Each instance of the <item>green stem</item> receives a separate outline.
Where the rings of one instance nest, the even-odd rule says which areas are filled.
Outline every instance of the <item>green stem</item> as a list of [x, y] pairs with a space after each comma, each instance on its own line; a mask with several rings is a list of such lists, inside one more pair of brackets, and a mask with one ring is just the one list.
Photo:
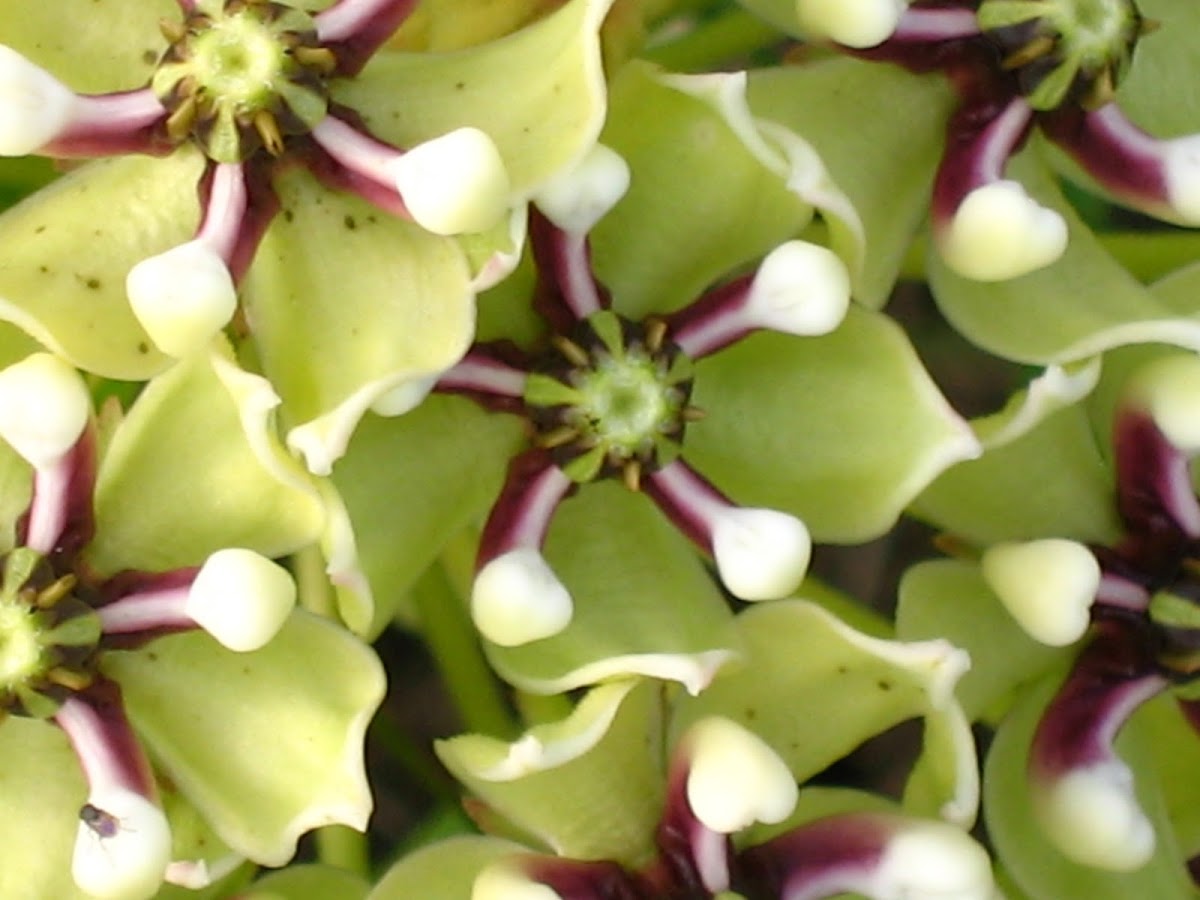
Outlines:
[[663, 44], [647, 48], [643, 55], [648, 59], [672, 71], [685, 72], [705, 71], [744, 59], [765, 47], [780, 43], [781, 37], [779, 32], [752, 15], [740, 9], [733, 9], [714, 18], [701, 22], [681, 37]]
[[478, 636], [466, 610], [465, 591], [469, 591], [470, 575], [463, 576], [462, 560], [465, 551], [468, 559], [473, 556], [471, 537], [465, 536], [452, 541], [443, 552], [442, 566], [432, 566], [413, 588], [413, 596], [422, 625], [422, 632], [467, 730], [499, 737], [513, 737], [518, 730], [500, 687], [484, 656]]
[[369, 878], [370, 870], [369, 852], [366, 835], [344, 825], [330, 825], [319, 829], [315, 832], [317, 857], [323, 864], [355, 873]]
[[313, 543], [292, 555], [293, 574], [297, 584], [298, 603], [301, 607], [315, 614], [332, 619], [338, 619], [336, 596], [325, 569], [325, 559], [319, 547]]

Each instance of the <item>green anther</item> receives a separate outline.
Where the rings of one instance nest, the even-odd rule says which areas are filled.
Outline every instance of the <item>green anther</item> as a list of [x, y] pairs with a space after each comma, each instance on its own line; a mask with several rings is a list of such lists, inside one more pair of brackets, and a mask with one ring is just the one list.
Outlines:
[[1149, 617], [1155, 623], [1164, 627], [1200, 631], [1200, 607], [1196, 602], [1169, 591], [1159, 591], [1152, 596], [1148, 610]]
[[984, 0], [976, 13], [980, 28], [996, 42], [1005, 66], [1015, 71], [1029, 105], [1038, 110], [1051, 111], [1066, 102], [1076, 102], [1091, 110], [1111, 101], [1115, 88], [1128, 69], [1137, 40], [1144, 30], [1144, 21], [1132, 0]]

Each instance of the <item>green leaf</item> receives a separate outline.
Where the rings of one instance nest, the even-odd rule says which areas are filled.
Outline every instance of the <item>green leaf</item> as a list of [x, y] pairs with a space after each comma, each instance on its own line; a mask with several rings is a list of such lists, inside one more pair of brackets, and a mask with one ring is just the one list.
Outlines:
[[901, 330], [881, 315], [852, 308], [843, 324], [828, 336], [805, 338], [762, 332], [698, 362], [693, 400], [708, 416], [688, 429], [684, 456], [738, 503], [779, 509], [801, 517], [817, 540], [851, 542], [875, 537], [890, 527], [904, 506], [947, 466], [978, 453], [976, 441], [933, 384]]
[[565, 720], [535, 727], [512, 744], [479, 735], [467, 735], [436, 743], [436, 751], [447, 767], [474, 795], [560, 856], [581, 859], [613, 859], [631, 865], [642, 865], [653, 852], [653, 833], [662, 809], [664, 786], [661, 758], [660, 688], [654, 681], [620, 680], [591, 690]]
[[138, 651], [106, 653], [103, 662], [105, 674], [121, 682], [131, 720], [166, 773], [233, 849], [265, 865], [280, 866], [292, 858], [299, 835], [313, 828], [339, 822], [363, 831], [372, 805], [363, 767], [364, 730], [384, 694], [384, 672], [373, 652], [335, 624], [297, 610], [274, 639], [261, 650], [239, 655], [226, 650], [201, 631], [163, 637]]
[[621, 675], [638, 674], [682, 682], [692, 693], [704, 689], [715, 671], [734, 653], [726, 603], [705, 570], [693, 545], [684, 539], [646, 497], [632, 494], [614, 481], [587, 484], [557, 510], [544, 551], [547, 561], [574, 598], [574, 613], [570, 626], [555, 636], [512, 648], [486, 644], [489, 659], [503, 679], [534, 693], [556, 693]]
[[157, 570], [199, 564], [213, 551], [227, 547], [246, 547], [270, 557], [285, 555], [316, 539], [324, 523], [324, 508], [306, 473], [280, 447], [273, 433], [272, 410], [279, 400], [263, 378], [242, 371], [219, 353], [200, 353], [180, 363], [148, 385], [115, 432], [100, 465], [95, 496], [96, 534], [87, 551], [89, 562], [104, 575], [126, 568]]

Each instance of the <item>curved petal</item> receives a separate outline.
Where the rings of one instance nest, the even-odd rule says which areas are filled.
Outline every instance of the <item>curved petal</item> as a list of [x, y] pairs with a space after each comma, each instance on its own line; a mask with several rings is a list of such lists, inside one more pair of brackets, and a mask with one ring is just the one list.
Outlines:
[[863, 268], [854, 279], [855, 299], [871, 308], [881, 308], [890, 295], [908, 247], [927, 213], [936, 168], [943, 149], [946, 123], [956, 98], [942, 77], [918, 77], [896, 67], [843, 58], [831, 58], [810, 65], [762, 70], [750, 75], [749, 96], [755, 113], [779, 121], [811, 141], [861, 216], [870, 253], [865, 254]]
[[[628, 160], [633, 174], [628, 194], [601, 220], [590, 236], [596, 274], [612, 291], [616, 311], [631, 317], [671, 311], [696, 298], [710, 283], [756, 258], [797, 233], [811, 220], [812, 205], [787, 189], [786, 178], [763, 162], [764, 155], [786, 170], [788, 166], [754, 123], [744, 99], [744, 75], [712, 75], [669, 83], [645, 65], [626, 65], [611, 88], [612, 114], [601, 139]], [[705, 87], [710, 96], [698, 96]], [[679, 84], [692, 86], [686, 93]]]
[[96, 535], [87, 550], [88, 561], [104, 575], [126, 568], [158, 570], [199, 563], [211, 552], [228, 546], [246, 547], [272, 557], [284, 555], [316, 539], [324, 523], [323, 504], [301, 468], [283, 451], [273, 433], [272, 410], [279, 400], [265, 380], [240, 370], [217, 351], [182, 361], [147, 386], [116, 431], [101, 462], [95, 497]]
[[71, 862], [80, 808], [87, 798], [87, 789], [77, 761], [63, 732], [43, 721], [10, 717], [0, 727], [0, 796], [4, 797], [6, 814], [0, 818], [0, 839], [4, 848], [0, 870], [0, 895], [8, 897], [60, 897], [64, 900], [83, 900], [87, 896], [75, 886], [71, 874]]
[[1191, 71], [1195, 63], [1195, 44], [1190, 38], [1200, 27], [1200, 6], [1175, 0], [1138, 0], [1138, 7], [1143, 16], [1163, 26], [1142, 38], [1136, 51], [1128, 74], [1120, 84], [1116, 97], [1121, 108], [1138, 124], [1157, 136], [1170, 137], [1200, 131], [1200, 90]]
[[341, 454], [360, 415], [391, 391], [412, 387], [450, 367], [465, 352], [474, 330], [474, 296], [465, 257], [455, 242], [383, 213], [356, 197], [328, 192], [304, 172], [296, 171], [276, 181], [282, 209], [262, 241], [243, 287], [246, 314], [265, 372], [282, 397], [290, 426], [289, 444], [305, 454], [310, 470], [324, 475]]
[[613, 0], [574, 0], [554, 14], [506, 38], [457, 53], [431, 54], [378, 53], [356, 79], [335, 86], [335, 100], [358, 110], [373, 134], [400, 147], [409, 147], [467, 124], [481, 129], [494, 140], [506, 165], [515, 201], [523, 200], [551, 175], [574, 164], [595, 141], [605, 114], [605, 94], [598, 39], [599, 27]]
[[0, 216], [0, 244], [6, 248], [0, 263], [0, 318], [11, 321], [82, 369], [115, 379], [142, 380], [165, 368], [169, 361], [155, 348], [133, 315], [125, 293], [125, 278], [134, 264], [191, 238], [200, 214], [195, 188], [204, 165], [198, 152], [181, 149], [162, 159], [134, 156], [97, 161], [80, 167]]
[[1093, 233], [1069, 207], [1044, 169], [1035, 165], [1034, 148], [1028, 148], [1011, 161], [1007, 172], [1020, 180], [1039, 203], [1060, 213], [1069, 225], [1069, 242], [1064, 255], [1052, 265], [1018, 278], [996, 282], [977, 282], [956, 275], [931, 252], [928, 273], [939, 306], [955, 328], [971, 341], [1005, 358], [1032, 363], [1061, 363], [1081, 359], [1124, 344], [1155, 341], [1200, 350], [1200, 324], [1169, 309], [1109, 256]]
[[421, 573], [434, 561], [448, 539], [481, 517], [500, 489], [509, 457], [516, 452], [524, 438], [518, 419], [484, 411], [471, 402], [458, 397], [433, 395], [412, 412], [395, 419], [368, 416], [356, 431], [345, 457], [336, 464], [333, 479], [347, 507], [360, 561], [377, 601], [374, 632], [393, 617], [396, 607]]
[[630, 865], [642, 864], [653, 851], [654, 832], [662, 807], [664, 787], [660, 758], [662, 744], [660, 687], [652, 681], [626, 679], [592, 689], [566, 719], [533, 728], [512, 744], [479, 735], [461, 736], [436, 744], [438, 755], [455, 776], [476, 796], [559, 855], [579, 859], [613, 859]]
[[952, 410], [933, 384], [901, 330], [883, 316], [852, 308], [843, 324], [833, 333], [817, 338], [801, 338], [762, 332], [699, 362], [692, 401], [708, 414], [688, 430], [685, 457], [739, 503], [775, 508], [800, 516], [818, 541], [857, 541], [878, 535], [889, 527], [907, 503], [947, 466], [978, 454], [978, 444], [966, 424]]
[[681, 682], [690, 693], [704, 689], [716, 670], [734, 654], [727, 606], [691, 546], [644, 497], [633, 495], [614, 481], [586, 485], [558, 508], [546, 544], [544, 556], [574, 599], [574, 613], [569, 627], [551, 637], [513, 648], [487, 644], [488, 657], [501, 677], [522, 688], [537, 693], [557, 693], [621, 675], [638, 674]]
[[368, 723], [384, 694], [384, 673], [374, 653], [334, 623], [297, 611], [271, 643], [253, 653], [235, 654], [223, 650], [205, 633], [188, 633], [163, 638], [138, 651], [108, 653], [104, 660], [105, 674], [121, 682], [130, 716], [153, 756], [231, 848], [263, 864], [277, 866], [291, 859], [299, 835], [318, 826], [341, 823], [363, 830], [372, 805], [363, 767], [363, 737]]
[[[0, 441], [0, 552], [6, 552], [14, 546], [16, 521], [27, 511], [32, 495], [32, 469], [5, 441]], [[0, 325], [0, 370], [40, 349], [37, 345], [18, 329], [5, 325]]]
[[345, 870], [323, 865], [310, 864], [289, 867], [256, 880], [242, 896], [249, 900], [365, 900], [371, 890], [371, 885], [363, 877]]
[[944, 817], [965, 824], [974, 819], [978, 794], [975, 755], [967, 723], [954, 696], [954, 685], [970, 664], [967, 655], [942, 639], [910, 643], [880, 640], [857, 633], [814, 604], [797, 601], [781, 601], [746, 608], [737, 618], [737, 629], [744, 645], [743, 665], [725, 671], [698, 697], [681, 699], [671, 726], [676, 735], [692, 722], [709, 715], [725, 715], [762, 737], [787, 763], [800, 782], [806, 780], [875, 735], [908, 718], [923, 716], [928, 723], [926, 752], [937, 754], [941, 774], [939, 804]]
[[49, 71], [78, 92], [95, 93], [140, 88], [146, 84], [166, 44], [158, 26], [160, 19], [178, 19], [178, 5], [172, 0], [108, 0], [98, 8], [94, 0], [60, 0], [53, 4], [28, 4], [16, 14], [5, 16], [2, 41]]
[[1045, 706], [1057, 687], [1058, 677], [1051, 677], [1025, 692], [998, 731], [989, 753], [985, 770], [985, 810], [989, 831], [999, 856], [1020, 889], [1036, 900], [1057, 900], [1064, 897], [1093, 897], [1099, 900], [1123, 900], [1128, 897], [1185, 898], [1194, 896], [1194, 889], [1171, 841], [1163, 807], [1163, 787], [1155, 776], [1143, 735], [1138, 734], [1137, 718], [1124, 728], [1117, 744], [1122, 756], [1137, 770], [1138, 800], [1154, 823], [1159, 839], [1154, 856], [1144, 867], [1129, 873], [1093, 869], [1071, 862], [1058, 851], [1035, 823], [1027, 771], [1030, 741]]
[[524, 847], [491, 837], [471, 835], [455, 837], [423, 848], [403, 858], [389, 869], [370, 894], [368, 900], [410, 900], [415, 897], [434, 898], [438, 900], [471, 900], [473, 883], [478, 873], [490, 863], [509, 855], [525, 851]]
[[1073, 390], [1056, 398], [1036, 398], [1045, 381], [1026, 394], [1018, 395], [1004, 411], [973, 423], [989, 447], [979, 459], [964, 462], [947, 470], [913, 502], [914, 514], [972, 543], [982, 546], [1009, 540], [1026, 540], [1041, 537], [1059, 537], [1102, 543], [1110, 542], [1122, 534], [1113, 497], [1113, 475], [1098, 444], [1087, 410], [1078, 405], [1060, 406], [1060, 401], [1071, 397]]

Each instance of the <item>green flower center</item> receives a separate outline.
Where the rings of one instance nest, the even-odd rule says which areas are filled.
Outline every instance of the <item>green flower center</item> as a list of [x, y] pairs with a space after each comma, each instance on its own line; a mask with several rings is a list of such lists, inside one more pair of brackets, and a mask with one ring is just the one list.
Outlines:
[[101, 634], [100, 620], [91, 606], [74, 596], [75, 580], [73, 576], [56, 577], [40, 554], [25, 548], [16, 548], [4, 558], [3, 582], [0, 586], [0, 712], [44, 718], [54, 715], [61, 701], [71, 693], [87, 687], [93, 681], [96, 650]]
[[976, 14], [981, 28], [999, 49], [1003, 67], [1013, 71], [1031, 107], [1048, 112], [1070, 101], [1092, 110], [1112, 101], [1116, 87], [1128, 69], [1138, 38], [1152, 27], [1131, 0], [984, 0]]
[[151, 87], [169, 112], [166, 131], [174, 141], [193, 140], [215, 162], [237, 163], [262, 149], [275, 156], [283, 153], [285, 136], [308, 133], [325, 115], [328, 108], [327, 79], [337, 66], [334, 53], [318, 44], [315, 23], [307, 12], [267, 0], [201, 0], [183, 22], [164, 24], [163, 29], [170, 43], [151, 81]]
[[664, 322], [638, 324], [609, 311], [601, 311], [580, 324], [571, 336], [554, 339], [556, 351], [527, 381], [524, 398], [537, 431], [537, 444], [552, 449], [562, 470], [578, 483], [619, 474], [635, 490], [642, 470], [659, 468], [677, 457], [686, 422], [696, 414], [687, 404], [692, 384], [692, 363], [675, 345], [665, 340]]

